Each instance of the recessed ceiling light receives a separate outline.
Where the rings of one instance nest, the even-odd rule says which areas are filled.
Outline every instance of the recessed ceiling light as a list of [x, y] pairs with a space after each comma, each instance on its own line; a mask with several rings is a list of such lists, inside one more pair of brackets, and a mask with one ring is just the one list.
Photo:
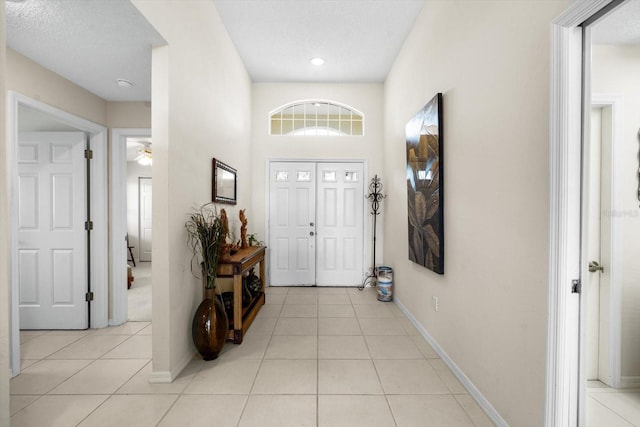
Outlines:
[[124, 88], [130, 88], [134, 86], [134, 83], [126, 79], [121, 78], [117, 78], [116, 81], [118, 85]]
[[315, 57], [310, 59], [311, 64], [316, 65], [314, 66], [319, 66], [324, 64], [324, 59], [319, 57]]

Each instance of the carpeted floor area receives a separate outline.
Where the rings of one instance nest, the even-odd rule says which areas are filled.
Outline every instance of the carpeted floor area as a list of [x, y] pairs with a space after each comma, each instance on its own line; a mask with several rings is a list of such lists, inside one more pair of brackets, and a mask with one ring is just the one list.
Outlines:
[[132, 268], [134, 279], [131, 287], [128, 291], [128, 321], [140, 321], [147, 322], [151, 321], [151, 315], [152, 311], [151, 307], [151, 262], [138, 262], [136, 266]]

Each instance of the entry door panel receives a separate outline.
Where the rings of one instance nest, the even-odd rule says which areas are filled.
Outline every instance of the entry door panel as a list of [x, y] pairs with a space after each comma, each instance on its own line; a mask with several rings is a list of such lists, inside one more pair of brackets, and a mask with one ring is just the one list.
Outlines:
[[139, 257], [140, 261], [152, 261], [152, 178], [144, 177], [139, 177], [139, 236], [140, 248]]
[[315, 163], [270, 163], [270, 198], [269, 202], [270, 222], [270, 240], [269, 245], [271, 249], [270, 266], [270, 283], [275, 286], [298, 285], [315, 285], [315, 228]]
[[340, 286], [359, 285], [362, 279], [363, 269], [363, 205], [364, 201], [363, 186], [363, 165], [359, 163], [318, 163], [317, 193], [318, 203], [317, 218], [317, 282], [318, 286]]
[[270, 166], [269, 235], [271, 285], [283, 285], [357, 286], [361, 283], [363, 272], [363, 208], [364, 204], [363, 165], [359, 163], [272, 162]]
[[84, 228], [86, 214], [85, 135], [80, 132], [40, 132], [20, 134], [18, 152], [18, 251], [17, 262], [21, 329], [83, 329], [87, 327], [87, 305], [85, 298], [87, 287], [87, 271], [86, 232]]

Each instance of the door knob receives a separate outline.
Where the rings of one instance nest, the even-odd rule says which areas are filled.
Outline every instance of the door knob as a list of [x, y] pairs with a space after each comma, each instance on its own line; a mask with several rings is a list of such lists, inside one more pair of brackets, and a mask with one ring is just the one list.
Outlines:
[[595, 272], [599, 271], [603, 272], [604, 270], [603, 266], [599, 265], [599, 263], [595, 261], [590, 261], [588, 267], [588, 271], [591, 272]]
[[314, 222], [310, 222], [310, 226], [314, 226], [315, 225]]
[[315, 234], [312, 230], [309, 234], [310, 236], [314, 236]]

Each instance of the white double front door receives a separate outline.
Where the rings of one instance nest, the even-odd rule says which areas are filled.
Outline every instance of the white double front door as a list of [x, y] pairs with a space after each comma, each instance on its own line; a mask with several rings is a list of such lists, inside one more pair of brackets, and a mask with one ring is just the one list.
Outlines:
[[323, 162], [271, 162], [269, 169], [269, 236], [270, 258], [270, 284], [275, 286], [298, 285], [343, 286], [356, 286], [361, 284], [363, 278], [364, 238], [364, 184], [362, 163]]
[[17, 155], [18, 168], [17, 185], [17, 233], [18, 243], [16, 259], [17, 276], [19, 291], [20, 329], [83, 329], [87, 327], [88, 319], [86, 296], [88, 281], [87, 266], [86, 197], [87, 187], [84, 152], [87, 139], [83, 132], [39, 132], [20, 134]]

